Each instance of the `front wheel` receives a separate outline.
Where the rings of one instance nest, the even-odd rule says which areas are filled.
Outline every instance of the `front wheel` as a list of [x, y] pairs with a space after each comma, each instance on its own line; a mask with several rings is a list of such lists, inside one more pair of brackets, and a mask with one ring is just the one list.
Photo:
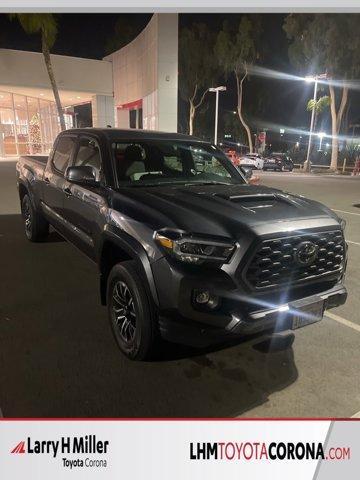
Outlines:
[[128, 261], [115, 265], [112, 269], [108, 278], [107, 291], [107, 301], [109, 318], [114, 336], [118, 346], [124, 355], [133, 360], [142, 360], [149, 359], [155, 351], [155, 329], [156, 325], [154, 309], [150, 299], [143, 285], [144, 281], [140, 277], [134, 261]]
[[33, 205], [30, 198], [29, 194], [25, 194], [22, 200], [21, 204], [21, 208], [24, 225], [25, 232], [27, 239], [33, 242], [37, 242], [42, 240], [48, 236], [49, 230], [49, 224], [43, 217], [36, 209]]

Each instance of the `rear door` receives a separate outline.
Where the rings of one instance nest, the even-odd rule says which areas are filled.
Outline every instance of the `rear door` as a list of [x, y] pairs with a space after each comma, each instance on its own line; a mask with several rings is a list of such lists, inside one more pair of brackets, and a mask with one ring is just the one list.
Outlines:
[[58, 137], [53, 150], [50, 154], [48, 162], [44, 172], [43, 183], [43, 210], [46, 216], [50, 219], [51, 223], [62, 231], [66, 228], [64, 220], [64, 189], [66, 185], [65, 174], [66, 169], [72, 160], [75, 150], [77, 139], [76, 135], [65, 134]]
[[101, 184], [96, 187], [85, 186], [66, 181], [65, 189], [64, 208], [64, 217], [71, 227], [72, 241], [91, 258], [94, 258], [95, 253], [94, 246], [103, 226], [105, 217], [104, 208], [107, 208], [107, 202], [104, 197], [104, 183], [103, 165], [100, 146], [96, 138], [90, 135], [82, 135], [79, 138], [77, 148], [72, 161], [72, 166], [91, 166], [94, 170], [96, 174], [96, 178]]

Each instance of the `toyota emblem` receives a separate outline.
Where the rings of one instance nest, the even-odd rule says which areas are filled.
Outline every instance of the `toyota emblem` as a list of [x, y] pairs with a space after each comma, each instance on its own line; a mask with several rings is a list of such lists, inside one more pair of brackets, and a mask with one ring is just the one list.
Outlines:
[[297, 263], [302, 266], [306, 266], [310, 265], [314, 262], [317, 257], [318, 249], [317, 245], [310, 241], [304, 241], [298, 245], [296, 249], [294, 254], [294, 258]]

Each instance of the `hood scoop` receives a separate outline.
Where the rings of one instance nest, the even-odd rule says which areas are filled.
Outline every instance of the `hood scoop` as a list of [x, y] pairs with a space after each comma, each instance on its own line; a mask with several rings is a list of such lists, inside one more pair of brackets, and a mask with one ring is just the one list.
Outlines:
[[234, 195], [230, 196], [222, 195], [215, 195], [221, 198], [237, 204], [244, 208], [253, 212], [254, 213], [259, 209], [264, 209], [278, 207], [283, 203], [288, 205], [292, 205], [291, 201], [285, 197], [277, 194], [262, 194], [258, 194], [248, 195]]

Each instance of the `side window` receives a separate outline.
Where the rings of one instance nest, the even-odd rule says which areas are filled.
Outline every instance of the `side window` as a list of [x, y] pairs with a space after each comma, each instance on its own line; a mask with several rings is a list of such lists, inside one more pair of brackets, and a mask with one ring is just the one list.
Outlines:
[[101, 159], [100, 150], [99, 146], [95, 140], [90, 138], [84, 137], [80, 137], [79, 148], [74, 162], [74, 166], [89, 166], [93, 167], [96, 172], [96, 177], [98, 181], [100, 179], [101, 163]]
[[55, 151], [53, 157], [52, 162], [55, 168], [59, 171], [64, 173], [69, 163], [70, 158], [76, 141], [76, 137], [66, 136], [62, 136], [57, 143]]
[[164, 165], [170, 169], [181, 172], [183, 171], [183, 164], [181, 160], [181, 159], [176, 156], [164, 156]]
[[196, 148], [190, 147], [193, 157], [195, 165], [195, 170], [201, 173], [211, 175], [216, 175], [224, 177], [231, 178], [231, 175], [220, 161], [209, 152], [200, 148]]

